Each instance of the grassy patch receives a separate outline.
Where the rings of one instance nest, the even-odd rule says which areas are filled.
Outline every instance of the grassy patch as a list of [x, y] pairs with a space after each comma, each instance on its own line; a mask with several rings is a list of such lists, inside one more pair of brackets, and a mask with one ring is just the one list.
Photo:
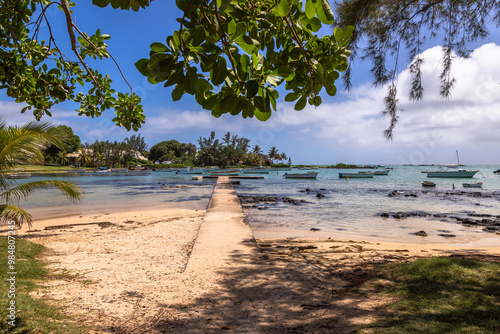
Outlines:
[[359, 331], [363, 333], [464, 333], [471, 334], [498, 333], [500, 326], [500, 262], [486, 261], [455, 257], [436, 257], [412, 262], [385, 266], [380, 272], [379, 281], [385, 283], [371, 283], [380, 298], [386, 298], [391, 301], [383, 307], [383, 316], [375, 323]]
[[[7, 236], [0, 236], [0, 312], [0, 333], [7, 333], [81, 333], [85, 332], [85, 328], [77, 324], [71, 319], [61, 313], [60, 308], [49, 304], [39, 299], [35, 299], [30, 296], [30, 292], [38, 288], [36, 281], [49, 280], [49, 272], [38, 258], [43, 250], [43, 246], [21, 239], [15, 239], [15, 275], [7, 274], [12, 271], [8, 264], [8, 257], [9, 253]], [[11, 326], [8, 322], [12, 320], [7, 317], [11, 312], [6, 308], [10, 305], [10, 300], [15, 300], [15, 308], [17, 311], [15, 315], [15, 326]], [[8, 296], [11, 289], [10, 283], [7, 279], [13, 276], [15, 277], [15, 297], [11, 298]]]

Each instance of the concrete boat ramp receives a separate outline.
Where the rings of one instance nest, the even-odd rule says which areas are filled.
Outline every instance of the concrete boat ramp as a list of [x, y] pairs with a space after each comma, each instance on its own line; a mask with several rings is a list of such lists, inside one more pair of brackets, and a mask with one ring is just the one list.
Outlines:
[[258, 250], [250, 227], [244, 223], [244, 215], [241, 205], [234, 189], [229, 176], [219, 176], [213, 194], [186, 267], [185, 273], [195, 275], [198, 273], [210, 271], [217, 271], [234, 265], [235, 258], [246, 259], [254, 256]]

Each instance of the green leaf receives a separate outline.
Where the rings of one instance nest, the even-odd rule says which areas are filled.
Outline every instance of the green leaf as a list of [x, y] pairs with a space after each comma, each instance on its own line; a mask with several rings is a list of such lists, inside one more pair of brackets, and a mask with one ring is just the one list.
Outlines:
[[318, 17], [322, 23], [327, 24], [332, 24], [334, 20], [334, 17], [333, 12], [329, 3], [328, 0], [317, 0], [316, 5], [316, 12]]
[[175, 88], [173, 89], [172, 94], [172, 99], [173, 101], [177, 101], [181, 99], [185, 92], [183, 84], [177, 84]]
[[197, 75], [197, 69], [194, 67], [190, 67], [187, 72], [184, 78], [184, 88], [186, 92], [193, 95], [196, 93], [197, 89], [198, 76]]
[[292, 4], [292, 0], [280, 0], [278, 7], [278, 11], [279, 15], [283, 17], [288, 15], [291, 9]]
[[251, 54], [255, 54], [257, 53], [259, 48], [260, 48], [260, 44], [257, 40], [253, 39], [246, 35], [242, 35], [244, 36], [237, 37], [235, 41], [237, 45], [241, 47], [246, 53]]
[[154, 42], [156, 43], [152, 43], [150, 47], [153, 52], [161, 53], [163, 52], [167, 52], [168, 50], [167, 46], [162, 43], [158, 42]]
[[297, 101], [297, 102], [294, 107], [295, 110], [299, 111], [305, 108], [305, 107], [307, 103], [307, 98], [303, 96]]
[[292, 102], [296, 100], [300, 97], [300, 93], [292, 92], [288, 93], [285, 97], [285, 101], [288, 102]]
[[245, 83], [246, 93], [246, 98], [253, 98], [258, 92], [259, 88], [259, 84], [254, 80], [250, 80]]
[[212, 83], [217, 86], [223, 83], [228, 75], [227, 64], [225, 59], [221, 57], [218, 57], [214, 66], [213, 66], [211, 74], [212, 74]]
[[316, 4], [317, 0], [306, 0], [305, 9], [306, 16], [310, 19], [311, 19], [316, 16]]
[[231, 36], [233, 40], [237, 38], [246, 34], [247, 32], [247, 24], [244, 22], [238, 22], [236, 25], [235, 30], [233, 36]]

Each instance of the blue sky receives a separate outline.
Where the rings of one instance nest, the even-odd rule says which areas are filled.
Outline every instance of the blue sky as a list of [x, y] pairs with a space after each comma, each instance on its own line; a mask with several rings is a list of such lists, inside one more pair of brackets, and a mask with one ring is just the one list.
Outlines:
[[[143, 100], [146, 122], [139, 132], [151, 146], [160, 141], [173, 139], [196, 144], [199, 137], [207, 137], [213, 129], [220, 139], [228, 130], [234, 135], [251, 139], [250, 145], [260, 145], [266, 152], [272, 145], [291, 157], [293, 163], [332, 164], [341, 162], [364, 164], [378, 163], [387, 164], [455, 163], [455, 150], [460, 150], [461, 162], [467, 164], [481, 163], [500, 164], [500, 65], [500, 34], [494, 30], [489, 38], [474, 46], [475, 50], [469, 59], [455, 59], [453, 74], [457, 81], [451, 100], [443, 100], [438, 95], [437, 78], [440, 72], [440, 49], [437, 43], [429, 44], [424, 56], [423, 78], [426, 96], [423, 102], [410, 103], [406, 97], [409, 78], [407, 71], [402, 64], [398, 80], [401, 106], [404, 110], [393, 141], [387, 142], [381, 133], [388, 127], [388, 120], [380, 117], [386, 88], [377, 89], [371, 86], [367, 64], [357, 61], [354, 73], [354, 88], [348, 92], [341, 91], [333, 98], [324, 94], [322, 105], [317, 108], [309, 107], [299, 112], [293, 110], [293, 103], [284, 102], [284, 93], [279, 94], [278, 109], [267, 122], [227, 115], [217, 119], [197, 105], [192, 96], [186, 95], [179, 101], [171, 102], [171, 90], [159, 85], [152, 85], [135, 69], [134, 62], [148, 56], [150, 43], [163, 41], [180, 25], [174, 20], [182, 14], [170, 1], [153, 1], [150, 7], [138, 12], [93, 7], [90, 0], [77, 2], [74, 18], [80, 29], [92, 33], [98, 28], [112, 37], [108, 42], [108, 49], [117, 61], [134, 90]], [[53, 116], [44, 120], [71, 126], [84, 143], [99, 140], [121, 140], [136, 133], [119, 128], [112, 123], [113, 110], [98, 118], [77, 117], [74, 104], [66, 103], [51, 111]], [[23, 106], [15, 103], [2, 92], [0, 96], [0, 111], [10, 124], [20, 124], [33, 120], [32, 114], [19, 114]], [[118, 91], [129, 92], [111, 59], [99, 64], [100, 71], [111, 75], [114, 80], [114, 88]], [[64, 16], [55, 8], [47, 13], [54, 23], [53, 29], [61, 39], [69, 43], [64, 32]], [[322, 33], [329, 33], [329, 27], [325, 27]], [[337, 83], [340, 91], [342, 84], [340, 79]]]

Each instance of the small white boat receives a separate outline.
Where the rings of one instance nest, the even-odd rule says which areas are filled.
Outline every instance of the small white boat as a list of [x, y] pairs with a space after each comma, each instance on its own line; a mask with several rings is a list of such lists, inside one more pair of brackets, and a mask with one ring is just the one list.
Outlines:
[[94, 173], [110, 173], [111, 171], [111, 169], [97, 169], [99, 170], [94, 170]]
[[372, 177], [376, 174], [375, 173], [374, 171], [365, 171], [361, 172], [355, 172], [339, 173], [339, 178], [347, 178], [345, 179], [352, 178], [374, 178]]
[[436, 185], [436, 183], [435, 182], [427, 181], [422, 181], [422, 186], [427, 187], [435, 187]]
[[307, 171], [309, 172], [303, 173], [286, 173], [282, 176], [287, 179], [316, 179], [319, 173], [317, 172]]
[[200, 175], [204, 173], [204, 170], [202, 169], [191, 169], [187, 170], [180, 170], [176, 172], [176, 174], [180, 174], [195, 175]]
[[483, 182], [478, 182], [476, 183], [464, 183], [462, 184], [464, 188], [481, 188], [483, 184]]

